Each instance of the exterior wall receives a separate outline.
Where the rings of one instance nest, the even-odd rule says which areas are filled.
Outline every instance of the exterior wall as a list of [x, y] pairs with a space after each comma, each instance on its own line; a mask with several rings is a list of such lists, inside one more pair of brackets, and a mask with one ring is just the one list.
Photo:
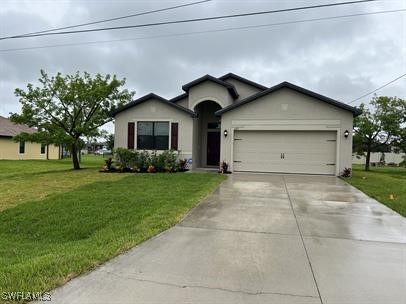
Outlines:
[[[328, 104], [324, 102], [286, 88], [274, 92], [269, 94], [233, 110], [223, 114], [221, 124], [221, 161], [229, 162], [231, 170], [233, 170], [233, 136], [234, 130], [315, 130], [337, 131], [337, 151], [336, 172], [337, 176], [346, 167], [350, 168], [352, 164], [352, 143], [353, 113]], [[348, 138], [344, 138], [343, 134], [346, 129], [350, 134]], [[224, 130], [227, 130], [229, 135], [224, 137]]]
[[[19, 160], [42, 160], [40, 159], [46, 160], [46, 153], [41, 154], [41, 144], [37, 143], [27, 142], [25, 144], [25, 153], [20, 155], [19, 150], [19, 142], [14, 142], [12, 138], [8, 137], [0, 137], [0, 159]], [[59, 159], [59, 146], [49, 145], [49, 159]]]
[[177, 101], [176, 104], [185, 108], [189, 108], [188, 107], [189, 102], [188, 97], [186, 97], [182, 99]]
[[[398, 164], [402, 162], [406, 156], [406, 154], [402, 153], [398, 153], [388, 152], [389, 153], [384, 153], [385, 155], [385, 162], [388, 163], [393, 163]], [[365, 164], [366, 160], [366, 156], [358, 156], [354, 154], [353, 153], [352, 162], [354, 164]], [[380, 161], [381, 156], [382, 152], [373, 152], [372, 154], [371, 152], [371, 157], [370, 162], [373, 163], [379, 163]]]
[[56, 159], [60, 159], [60, 150], [59, 146], [53, 145], [49, 145], [48, 150], [49, 148], [48, 153], [48, 158], [51, 159], [55, 160]]
[[202, 161], [200, 157], [202, 148], [202, 144], [200, 138], [200, 122], [198, 118], [193, 118], [193, 139], [192, 156], [193, 154], [192, 162], [192, 166], [193, 168], [197, 168], [202, 166]]
[[[166, 121], [179, 123], [178, 144], [179, 158], [191, 158], [192, 153], [193, 127], [193, 118], [188, 114], [156, 100], [152, 99], [143, 103], [119, 113], [115, 117], [115, 148], [121, 147], [123, 148], [127, 148], [127, 144], [128, 122], [135, 122], [137, 125], [137, 121]], [[137, 128], [135, 128], [135, 149], [137, 144]], [[170, 146], [170, 139], [171, 137], [169, 133], [169, 148]]]
[[233, 103], [233, 99], [226, 88], [216, 83], [209, 81], [205, 81], [190, 88], [189, 91], [189, 106], [188, 106], [190, 110], [194, 110], [195, 106], [201, 102], [207, 100], [211, 100], [216, 102], [223, 108]]
[[248, 84], [232, 78], [229, 78], [224, 81], [234, 85], [239, 95], [238, 99], [237, 99], [233, 102], [239, 101], [248, 97], [261, 91], [261, 90], [255, 87]]

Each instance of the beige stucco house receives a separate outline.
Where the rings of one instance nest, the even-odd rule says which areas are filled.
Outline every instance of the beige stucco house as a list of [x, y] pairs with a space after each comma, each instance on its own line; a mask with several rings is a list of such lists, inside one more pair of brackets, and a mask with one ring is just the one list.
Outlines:
[[192, 159], [193, 168], [208, 167], [218, 167], [221, 161], [227, 162], [231, 171], [271, 172], [339, 175], [345, 167], [351, 168], [352, 158], [352, 139], [353, 117], [359, 113], [355, 108], [287, 82], [270, 87], [264, 86], [234, 74], [230, 73], [218, 78], [206, 75], [182, 86], [184, 93], [169, 100], [152, 93], [131, 102], [113, 112], [115, 119], [115, 147], [143, 150], [159, 150], [172, 149], [179, 152], [179, 157]]
[[4, 117], [0, 116], [0, 159], [18, 160], [39, 159], [47, 159], [47, 152], [48, 154], [48, 159], [59, 159], [59, 155], [60, 151], [59, 146], [51, 145], [44, 145], [39, 143], [27, 142], [14, 142], [13, 137], [23, 132], [28, 133], [32, 133], [36, 132], [36, 130], [27, 126], [19, 124], [15, 124], [8, 119]]

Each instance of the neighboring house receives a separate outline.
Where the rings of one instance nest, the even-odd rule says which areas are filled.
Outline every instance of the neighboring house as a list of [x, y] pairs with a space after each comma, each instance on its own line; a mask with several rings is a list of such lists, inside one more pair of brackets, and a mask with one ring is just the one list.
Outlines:
[[221, 161], [227, 162], [231, 171], [298, 173], [339, 175], [345, 167], [352, 167], [352, 140], [353, 116], [359, 114], [355, 108], [290, 83], [284, 82], [269, 88], [234, 74], [230, 73], [218, 78], [206, 75], [182, 86], [184, 93], [169, 100], [152, 93], [131, 102], [111, 113], [115, 119], [115, 147], [143, 150], [160, 150], [171, 149], [179, 151], [179, 158], [193, 158], [193, 168], [206, 167], [218, 167]]
[[87, 151], [87, 153], [85, 154], [92, 153], [93, 153], [99, 150], [106, 149], [107, 149], [107, 143], [105, 142], [98, 142], [94, 141], [96, 142], [90, 142], [86, 143], [84, 148], [82, 149]]
[[17, 124], [13, 123], [8, 119], [4, 117], [0, 116], [0, 159], [20, 160], [25, 159], [46, 159], [47, 153], [47, 147], [48, 149], [48, 159], [59, 159], [59, 155], [60, 151], [58, 146], [50, 145], [44, 145], [39, 143], [27, 142], [16, 142], [11, 138], [23, 132], [28, 133], [32, 133], [36, 132], [36, 130], [25, 125]]
[[[402, 162], [406, 160], [406, 154], [404, 153], [384, 152], [384, 159], [385, 163], [393, 163], [398, 165]], [[366, 158], [363, 154], [362, 156], [355, 154], [353, 154], [352, 163], [355, 164], [365, 164], [366, 160]], [[370, 163], [378, 163], [381, 161], [382, 153], [383, 152], [372, 152], [370, 158]]]

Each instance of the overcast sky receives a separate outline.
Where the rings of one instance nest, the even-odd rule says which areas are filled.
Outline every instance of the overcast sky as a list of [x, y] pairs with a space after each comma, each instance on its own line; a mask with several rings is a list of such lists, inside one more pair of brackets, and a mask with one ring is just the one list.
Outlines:
[[[5, 49], [105, 40], [127, 39], [238, 27], [331, 16], [406, 8], [406, 0], [385, 0], [376, 2], [337, 7], [196, 23], [116, 31], [0, 41], [0, 115], [7, 116], [9, 112], [20, 112], [20, 105], [14, 94], [15, 88], [24, 88], [28, 82], [37, 82], [40, 68], [51, 74], [84, 71], [92, 73], [110, 73], [127, 79], [126, 88], [136, 91], [136, 98], [153, 91], [169, 99], [182, 92], [181, 85], [205, 74], [220, 76], [228, 72], [232, 72], [270, 87], [285, 80], [341, 101], [348, 101], [372, 90], [406, 72], [406, 12], [401, 12], [251, 29], [137, 40], [4, 52]], [[43, 1], [38, 0], [22, 1], [1, 0], [0, 13], [0, 36], [18, 34], [129, 14], [191, 2], [195, 0], [159, 1], [118, 1], [97, 0]], [[97, 27], [153, 22], [276, 9], [341, 1], [334, 0], [278, 1], [236, 1], [214, 0], [200, 5], [98, 25]], [[394, 95], [406, 99], [406, 77], [378, 92], [383, 95]], [[368, 101], [370, 96], [353, 105]]]

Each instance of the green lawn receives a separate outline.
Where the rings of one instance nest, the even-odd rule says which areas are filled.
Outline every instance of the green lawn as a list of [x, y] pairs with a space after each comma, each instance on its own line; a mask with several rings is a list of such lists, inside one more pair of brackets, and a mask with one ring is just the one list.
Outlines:
[[381, 167], [371, 168], [371, 171], [367, 172], [363, 170], [363, 166], [359, 165], [353, 165], [353, 177], [345, 180], [365, 193], [379, 201], [400, 214], [406, 217], [406, 168], [398, 167]]
[[[84, 159], [84, 164], [87, 169], [76, 171], [69, 170], [71, 164], [66, 161], [0, 161], [0, 191], [1, 195], [0, 230], [0, 291], [44, 291], [49, 290], [84, 272], [174, 225], [193, 207], [225, 178], [218, 174], [188, 173], [164, 174], [106, 174], [97, 172], [97, 168], [103, 164], [101, 156], [96, 162], [94, 158]], [[9, 189], [6, 194], [2, 193], [5, 189]]]
[[104, 161], [102, 156], [96, 156], [91, 155], [87, 156], [83, 156], [82, 163], [83, 170], [76, 171], [72, 170], [72, 164], [70, 159], [42, 161], [43, 160], [24, 160], [20, 161], [0, 160], [0, 211], [15, 206], [28, 200], [32, 201], [34, 200], [43, 199], [49, 195], [65, 192], [87, 184], [99, 181], [117, 181], [125, 177], [125, 174], [98, 174], [98, 169], [102, 167]]

